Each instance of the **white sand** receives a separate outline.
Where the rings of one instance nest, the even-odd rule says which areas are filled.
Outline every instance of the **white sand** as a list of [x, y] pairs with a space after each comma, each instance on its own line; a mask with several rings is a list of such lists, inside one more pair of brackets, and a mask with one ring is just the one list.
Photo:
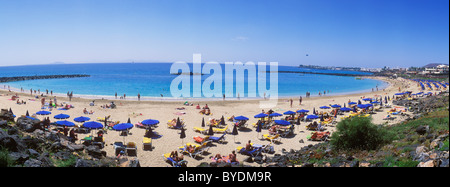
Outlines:
[[[222, 115], [226, 117], [242, 115], [251, 118], [248, 122], [250, 130], [246, 131], [240, 131], [238, 135], [234, 137], [230, 134], [226, 135], [227, 144], [214, 144], [209, 150], [209, 155], [202, 155], [196, 159], [191, 158], [185, 154], [185, 158], [192, 168], [202, 162], [210, 162], [209, 157], [218, 154], [227, 155], [238, 146], [245, 146], [248, 140], [258, 144], [269, 144], [267, 140], [260, 140], [261, 135], [268, 133], [268, 130], [263, 130], [260, 136], [250, 124], [258, 122], [253, 116], [261, 112], [262, 108], [259, 107], [259, 100], [224, 101], [193, 101], [195, 106], [183, 106], [184, 101], [135, 101], [115, 100], [118, 109], [103, 109], [99, 106], [112, 102], [108, 100], [96, 100], [96, 106], [88, 106], [92, 99], [75, 98], [69, 103], [76, 107], [67, 111], [53, 110], [50, 118], [57, 114], [64, 113], [70, 115], [69, 121], [73, 121], [74, 117], [87, 116], [94, 120], [98, 117], [103, 117], [111, 115], [111, 120], [125, 122], [130, 118], [133, 124], [146, 119], [156, 119], [160, 121], [159, 127], [155, 131], [163, 137], [153, 140], [154, 150], [145, 152], [142, 148], [142, 142], [145, 130], [137, 128], [130, 129], [131, 135], [125, 137], [126, 142], [132, 141], [137, 143], [138, 150], [137, 156], [142, 166], [148, 166], [165, 167], [170, 165], [163, 161], [162, 154], [176, 150], [185, 143], [194, 141], [193, 136], [205, 136], [193, 131], [193, 127], [200, 127], [203, 116], [206, 122], [211, 118], [219, 119]], [[292, 98], [294, 105], [291, 109], [287, 98], [279, 99], [278, 105], [272, 109], [276, 112], [282, 113], [288, 110], [295, 111], [301, 109], [306, 109], [312, 111], [314, 107], [320, 111], [319, 107], [324, 105], [337, 104], [342, 105], [350, 100], [356, 102], [363, 97], [371, 97], [375, 95], [388, 96], [392, 97], [401, 87], [401, 91], [407, 91], [419, 92], [416, 83], [400, 78], [396, 80], [391, 80], [384, 78], [378, 78], [390, 83], [390, 86], [383, 91], [347, 95], [304, 98], [301, 106], [299, 106], [298, 98]], [[5, 109], [11, 108], [16, 115], [24, 115], [28, 109], [30, 114], [40, 111], [41, 105], [40, 100], [32, 101], [27, 100], [32, 98], [29, 93], [19, 93], [20, 100], [28, 101], [26, 105], [18, 105], [9, 100], [12, 93], [2, 90], [0, 98], [0, 108]], [[319, 143], [306, 140], [306, 136], [312, 133], [305, 129], [306, 123], [302, 122], [299, 126], [295, 125], [295, 136], [282, 139], [281, 144], [274, 144], [276, 153], [280, 153], [283, 148], [287, 150], [294, 149], [299, 149], [304, 146]], [[187, 126], [186, 137], [183, 141], [179, 137], [180, 130], [168, 129], [166, 122], [177, 117], [182, 118]], [[105, 150], [108, 156], [114, 156], [113, 142], [124, 140], [117, 131], [109, 130], [105, 137], [106, 145]], [[195, 107], [198, 102], [202, 107], [207, 103], [213, 114], [209, 116], [201, 115]], [[380, 124], [387, 122], [381, 119], [386, 116], [387, 112], [379, 112], [373, 115], [373, 123]], [[93, 115], [83, 115], [83, 109], [96, 111]], [[69, 101], [67, 97], [58, 97], [58, 103]], [[247, 157], [237, 153], [237, 160], [242, 161]], [[401, 116], [397, 116], [397, 120], [388, 123], [392, 124], [401, 120]], [[333, 132], [335, 127], [327, 127], [327, 131]], [[177, 112], [187, 112], [180, 116], [173, 114]], [[79, 139], [90, 134], [79, 134]], [[185, 110], [175, 110], [179, 107], [185, 107]], [[229, 130], [231, 133], [231, 122], [226, 122], [230, 126]], [[299, 143], [302, 138], [305, 143]], [[44, 118], [38, 115], [39, 120]], [[266, 112], [270, 109], [263, 108]]]

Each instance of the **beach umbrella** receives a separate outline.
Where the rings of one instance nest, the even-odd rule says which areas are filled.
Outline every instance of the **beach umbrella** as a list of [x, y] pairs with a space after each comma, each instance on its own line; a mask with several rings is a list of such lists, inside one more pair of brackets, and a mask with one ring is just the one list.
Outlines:
[[322, 106], [318, 108], [322, 109], [330, 109], [330, 107], [326, 106]]
[[209, 129], [207, 133], [207, 135], [214, 135], [214, 133], [212, 125], [209, 125]]
[[177, 119], [176, 126], [174, 127], [179, 128], [181, 128], [182, 124], [181, 126], [180, 118], [178, 116]]
[[277, 113], [273, 113], [268, 116], [270, 117], [278, 117], [283, 115], [278, 113]]
[[316, 115], [310, 115], [306, 116], [306, 119], [316, 119], [320, 118]]
[[70, 118], [70, 116], [66, 114], [57, 114], [59, 115], [55, 115], [54, 118], [57, 119], [65, 119]]
[[[131, 123], [121, 123], [119, 124], [118, 124], [114, 126], [113, 127], [112, 129], [117, 131], [126, 132], [130, 129], [133, 128], [133, 124]], [[123, 140], [125, 143], [125, 137], [128, 133], [124, 134], [123, 133], [124, 137], [123, 135]]]
[[57, 121], [56, 124], [62, 126], [72, 127], [76, 125], [72, 122], [65, 120], [63, 121]]
[[406, 93], [395, 93], [397, 94], [393, 94], [396, 95], [404, 95]]
[[237, 127], [235, 124], [233, 128], [232, 134], [234, 138], [234, 143], [235, 141], [235, 136], [239, 134], [238, 133]]
[[90, 118], [88, 117], [81, 116], [73, 119], [75, 120], [73, 121], [78, 122], [85, 122], [90, 120]]
[[345, 112], [353, 110], [351, 108], [343, 107], [344, 108], [340, 108], [340, 110]]
[[274, 120], [275, 123], [279, 125], [286, 126], [292, 124], [288, 121], [284, 120]]
[[350, 102], [347, 104], [352, 105], [359, 104], [355, 102], [354, 102]]
[[261, 113], [256, 115], [255, 114], [254, 118], [264, 118], [268, 116], [267, 114]]
[[48, 115], [52, 113], [48, 111], [47, 111], [39, 111], [35, 113], [38, 115]]
[[362, 104], [358, 104], [357, 107], [360, 108], [367, 108], [367, 106]]
[[118, 124], [114, 126], [113, 125], [113, 130], [119, 131], [123, 131], [128, 130], [132, 128], [133, 128], [133, 124], [129, 123], [122, 123]]
[[141, 124], [147, 126], [152, 126], [156, 125], [160, 123], [158, 120], [151, 119], [147, 119], [143, 121], [142, 120]]
[[296, 113], [292, 111], [287, 111], [282, 114], [286, 115], [295, 115]]
[[202, 119], [202, 123], [201, 127], [205, 127], [205, 125], [204, 116]]
[[186, 139], [185, 129], [183, 128], [181, 128], [180, 137], [181, 140], [182, 138], [182, 145], [185, 137]]
[[341, 105], [335, 104], [330, 106], [333, 108], [341, 108]]
[[372, 99], [370, 98], [365, 98], [361, 100], [365, 101], [372, 101]]
[[302, 110], [298, 110], [297, 113], [308, 113], [309, 111], [310, 110], [300, 109]]
[[244, 116], [238, 116], [233, 119], [240, 121], [246, 121], [250, 119]]
[[88, 121], [90, 122], [85, 122], [83, 125], [83, 127], [90, 129], [99, 129], [103, 128], [103, 125], [101, 123], [93, 121]]

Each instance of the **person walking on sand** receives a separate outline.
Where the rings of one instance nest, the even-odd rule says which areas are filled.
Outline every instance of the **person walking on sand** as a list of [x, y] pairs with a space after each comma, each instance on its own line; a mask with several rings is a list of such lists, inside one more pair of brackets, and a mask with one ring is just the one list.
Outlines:
[[293, 99], [291, 97], [290, 99], [290, 107], [292, 108], [293, 103]]
[[140, 101], [140, 93], [138, 93], [138, 101]]
[[302, 101], [302, 96], [300, 96], [299, 99], [299, 105], [301, 105]]

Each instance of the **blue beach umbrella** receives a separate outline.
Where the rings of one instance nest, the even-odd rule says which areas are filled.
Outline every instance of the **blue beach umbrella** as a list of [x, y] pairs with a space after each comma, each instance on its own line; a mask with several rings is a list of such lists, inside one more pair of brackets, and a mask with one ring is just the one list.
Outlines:
[[310, 115], [306, 116], [306, 119], [316, 119], [320, 118], [316, 115]]
[[270, 117], [278, 117], [283, 115], [278, 113], [277, 113], [273, 113], [268, 116]]
[[341, 108], [341, 105], [335, 104], [330, 106], [333, 108]]
[[345, 112], [353, 110], [351, 108], [343, 107], [344, 108], [340, 108], [340, 110]]
[[65, 120], [63, 121], [57, 121], [56, 124], [60, 126], [63, 126], [72, 127], [76, 125], [72, 122]]
[[85, 122], [90, 120], [90, 118], [88, 117], [81, 116], [73, 119], [75, 120], [73, 121], [78, 122]]
[[372, 99], [370, 98], [365, 98], [361, 100], [365, 101], [372, 101]]
[[326, 106], [321, 106], [320, 109], [330, 109], [330, 107]]
[[93, 121], [88, 121], [90, 122], [85, 122], [83, 125], [83, 127], [90, 129], [99, 129], [103, 128], [103, 125], [101, 123]]
[[129, 129], [133, 128], [133, 124], [129, 123], [121, 123], [119, 124], [118, 124], [114, 126], [113, 125], [113, 130], [120, 131], [128, 130]]
[[308, 113], [309, 111], [310, 110], [300, 109], [302, 110], [297, 110], [297, 113]]
[[48, 111], [47, 111], [39, 111], [35, 113], [38, 115], [48, 115], [52, 113]]
[[240, 121], [246, 121], [250, 119], [244, 116], [238, 116], [233, 119]]
[[347, 104], [352, 105], [359, 104], [355, 102], [354, 102], [350, 102]]
[[66, 114], [57, 114], [59, 115], [55, 115], [54, 118], [57, 119], [65, 119], [70, 118], [70, 116]]
[[141, 125], [151, 126], [159, 124], [159, 121], [158, 120], [148, 119], [146, 120], [145, 120], [141, 122], [143, 124]]
[[396, 95], [404, 95], [406, 93], [395, 93], [397, 94], [393, 94]]
[[261, 113], [256, 115], [255, 114], [254, 118], [264, 118], [268, 116], [267, 114]]
[[295, 115], [296, 113], [292, 111], [287, 111], [282, 114], [286, 115]]
[[363, 104], [358, 104], [357, 107], [360, 108], [367, 108], [367, 106]]
[[286, 126], [292, 124], [290, 122], [283, 120], [274, 120], [275, 123], [279, 125]]

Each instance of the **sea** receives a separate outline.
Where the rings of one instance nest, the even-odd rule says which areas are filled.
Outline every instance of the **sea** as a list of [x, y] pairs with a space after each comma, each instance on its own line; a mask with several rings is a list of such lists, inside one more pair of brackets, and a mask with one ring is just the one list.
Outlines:
[[[201, 97], [194, 97], [193, 80], [193, 76], [201, 76], [201, 84], [216, 72], [211, 72], [200, 75], [190, 75], [190, 95], [179, 97], [173, 97], [170, 86], [177, 77], [184, 75], [171, 74], [170, 71], [173, 63], [87, 63], [85, 64], [58, 64], [15, 66], [10, 66], [0, 67], [0, 77], [28, 76], [41, 75], [53, 75], [86, 74], [91, 77], [74, 78], [30, 80], [4, 83], [0, 83], [2, 89], [8, 86], [16, 90], [24, 89], [25, 93], [29, 93], [29, 89], [40, 90], [42, 94], [46, 90], [53, 91], [54, 94], [66, 95], [69, 92], [73, 92], [74, 96], [90, 98], [114, 98], [116, 93], [119, 97], [125, 94], [127, 98], [136, 98], [139, 93], [142, 99], [202, 99], [206, 98], [204, 94], [200, 93]], [[338, 95], [354, 93], [370, 92], [373, 89], [382, 89], [388, 86], [386, 82], [366, 78], [360, 79], [350, 76], [343, 76], [301, 73], [304, 72], [342, 74], [351, 74], [357, 76], [371, 75], [372, 73], [352, 71], [330, 70], [312, 69], [289, 66], [278, 66], [278, 71], [300, 72], [298, 73], [290, 73], [274, 72], [278, 74], [278, 97], [285, 98], [293, 97], [296, 98], [300, 96], [305, 97], [307, 92], [310, 92], [312, 97], [324, 92], [328, 95]], [[244, 79], [242, 80], [235, 78], [237, 72], [233, 72], [233, 95], [226, 95], [227, 99], [233, 98], [246, 99], [259, 98], [263, 98], [263, 93], [259, 93], [258, 89], [249, 89], [248, 71], [244, 71]], [[227, 74], [224, 64], [220, 64], [222, 71], [222, 92], [226, 93], [225, 87]], [[245, 84], [244, 93], [237, 93], [236, 88], [242, 82]], [[267, 80], [266, 86], [270, 89], [271, 87], [269, 79], [273, 73], [266, 72]], [[190, 71], [186, 74], [194, 71], [192, 64], [188, 64]], [[222, 99], [222, 95], [217, 96], [209, 99]], [[269, 71], [271, 67], [266, 65], [266, 70]], [[177, 88], [182, 89], [182, 84], [179, 84]], [[263, 71], [258, 69], [256, 65], [256, 71]], [[210, 86], [211, 90], [215, 86]]]

